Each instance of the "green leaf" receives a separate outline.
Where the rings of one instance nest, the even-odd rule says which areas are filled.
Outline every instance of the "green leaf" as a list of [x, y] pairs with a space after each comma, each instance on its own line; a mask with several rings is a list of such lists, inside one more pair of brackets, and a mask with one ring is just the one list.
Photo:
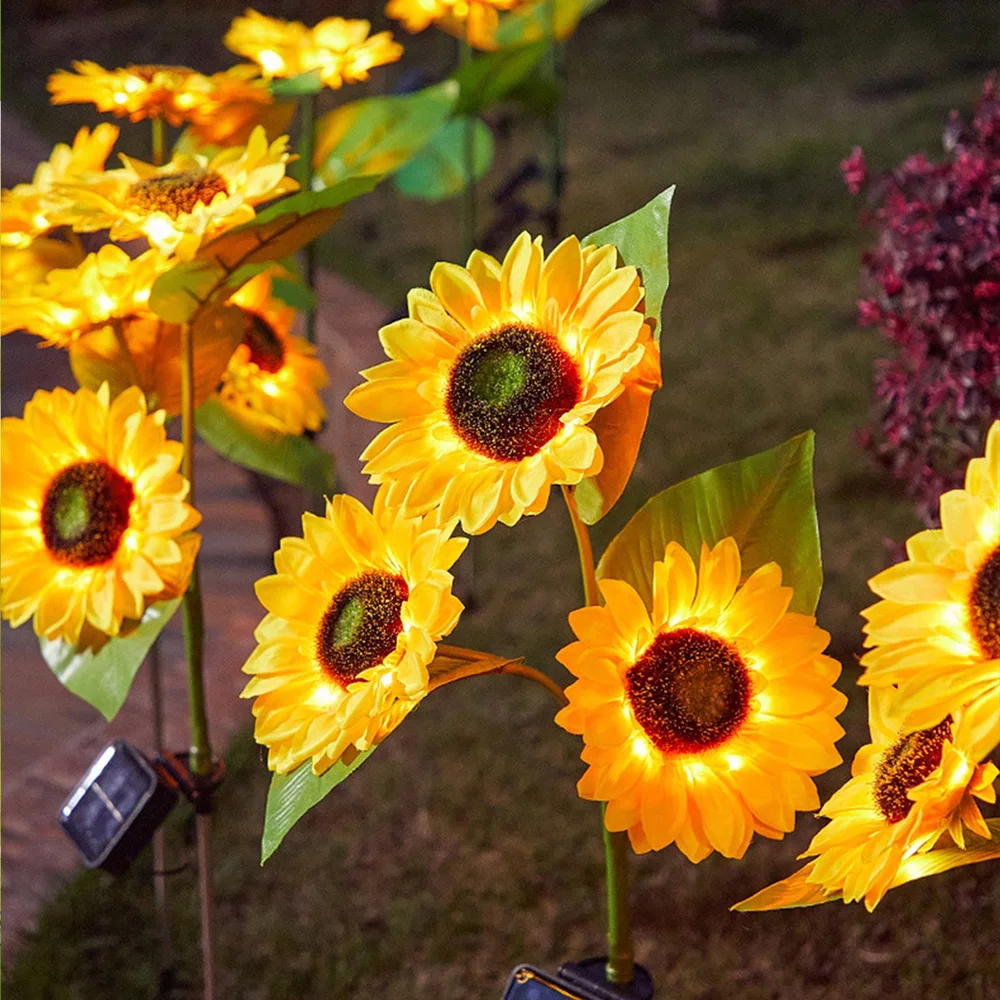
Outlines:
[[702, 543], [712, 546], [727, 536], [734, 537], [741, 551], [743, 580], [764, 564], [774, 561], [781, 567], [785, 584], [795, 589], [790, 610], [806, 614], [814, 613], [823, 581], [812, 473], [815, 436], [811, 430], [765, 452], [715, 468], [670, 487], [647, 502], [607, 547], [597, 569], [598, 577], [623, 580], [631, 584], [651, 608], [653, 563], [662, 559], [667, 542], [678, 541], [698, 563]]
[[548, 47], [545, 41], [535, 43], [502, 49], [485, 55], [477, 56], [454, 73], [452, 78], [460, 85], [460, 93], [455, 110], [456, 116], [481, 113], [504, 98], [524, 82], [541, 60]]
[[645, 305], [646, 315], [655, 321], [654, 335], [659, 343], [662, 302], [669, 285], [668, 230], [671, 202], [676, 187], [672, 185], [637, 211], [585, 237], [581, 244], [588, 246], [615, 245], [626, 264], [637, 267], [641, 273], [646, 292]]
[[807, 879], [815, 865], [815, 861], [811, 861], [794, 874], [767, 887], [731, 907], [732, 911], [747, 912], [805, 907], [842, 899], [842, 892], [827, 892], [822, 886], [808, 882]]
[[332, 495], [335, 489], [334, 458], [307, 437], [287, 434], [255, 425], [243, 419], [217, 397], [212, 397], [196, 409], [196, 425], [199, 435], [216, 451], [233, 462], [276, 479], [304, 487], [317, 494]]
[[272, 295], [298, 311], [309, 311], [316, 307], [316, 296], [314, 291], [302, 281], [276, 275], [271, 278], [271, 291]]
[[273, 79], [269, 86], [271, 94], [276, 100], [295, 98], [319, 93], [324, 87], [319, 70], [313, 70], [306, 73], [283, 79]]
[[372, 175], [384, 176], [397, 170], [438, 132], [452, 114], [459, 95], [459, 84], [452, 79], [409, 95], [368, 98], [342, 105], [322, 117], [317, 124], [314, 160], [315, 168], [314, 184], [330, 187], [348, 178]]
[[287, 833], [306, 812], [318, 803], [331, 791], [364, 763], [378, 746], [374, 746], [368, 750], [358, 754], [350, 764], [336, 763], [319, 777], [314, 774], [309, 760], [287, 775], [273, 774], [268, 794], [261, 846], [261, 866], [265, 863], [278, 847]]
[[252, 277], [274, 261], [292, 254], [330, 227], [339, 218], [345, 203], [373, 189], [379, 177], [353, 178], [322, 191], [305, 192], [283, 199], [258, 214], [252, 221], [228, 231], [203, 246], [193, 259], [179, 263], [159, 277], [151, 288], [150, 305], [153, 311], [172, 323], [190, 322], [199, 311], [214, 300], [226, 298]]
[[604, 4], [608, 0], [545, 0], [545, 2], [526, 4], [501, 18], [497, 33], [497, 43], [502, 48], [549, 39], [554, 35], [557, 40], [564, 40], [573, 34], [581, 18]]
[[149, 605], [139, 623], [133, 623], [127, 632], [125, 626], [119, 636], [108, 639], [96, 649], [78, 649], [63, 639], [51, 640], [39, 638], [42, 656], [64, 687], [94, 706], [109, 720], [113, 719], [124, 702], [137, 672], [153, 643], [179, 607], [182, 597]]
[[494, 142], [490, 129], [478, 118], [455, 118], [445, 124], [427, 144], [394, 175], [394, 184], [401, 193], [411, 198], [429, 201], [437, 201], [456, 195], [464, 189], [465, 181], [464, 156], [467, 124], [473, 128], [473, 159], [475, 180], [486, 173], [493, 158]]

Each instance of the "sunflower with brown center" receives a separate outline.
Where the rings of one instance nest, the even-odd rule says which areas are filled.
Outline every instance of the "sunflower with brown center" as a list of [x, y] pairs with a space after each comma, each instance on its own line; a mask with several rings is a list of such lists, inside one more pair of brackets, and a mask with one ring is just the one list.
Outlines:
[[254, 633], [259, 644], [242, 669], [253, 676], [241, 696], [254, 699], [255, 739], [269, 748], [268, 766], [279, 773], [288, 773], [310, 758], [316, 775], [378, 744], [426, 695], [429, 682], [428, 667], [435, 655], [436, 643], [456, 626], [463, 605], [451, 594], [452, 576], [448, 571], [464, 549], [467, 540], [457, 538], [434, 516], [408, 518], [377, 501], [373, 514], [350, 496], [336, 496], [328, 503], [326, 517], [303, 514], [303, 538], [284, 538], [275, 557], [276, 574], [257, 581], [256, 593], [268, 612]]
[[873, 910], [888, 889], [905, 881], [905, 861], [917, 854], [930, 851], [945, 832], [962, 848], [965, 844], [963, 827], [988, 840], [991, 835], [974, 798], [993, 803], [997, 800], [993, 783], [999, 773], [993, 763], [978, 763], [989, 751], [982, 737], [982, 720], [964, 709], [927, 729], [903, 733], [894, 692], [888, 688], [870, 692], [869, 721], [872, 742], [859, 750], [852, 766], [852, 777], [819, 811], [832, 821], [814, 837], [803, 857], [815, 857], [805, 868], [806, 880], [831, 893], [841, 893], [845, 903], [863, 899], [867, 910]]
[[499, 12], [514, 9], [524, 0], [389, 0], [385, 10], [386, 16], [400, 21], [409, 33], [418, 33], [426, 29], [432, 23], [457, 37], [466, 39], [472, 47], [482, 50], [495, 50], [497, 46], [496, 34], [499, 23]]
[[368, 382], [350, 391], [344, 405], [365, 418], [392, 423], [362, 453], [371, 482], [382, 485], [388, 502], [416, 515], [440, 505], [444, 520], [460, 518], [465, 530], [476, 535], [501, 522], [510, 525], [545, 508], [552, 484], [575, 484], [601, 470], [605, 458], [589, 421], [616, 398], [653, 343], [642, 307], [644, 291], [635, 267], [619, 266], [615, 246], [582, 248], [576, 237], [568, 237], [546, 259], [541, 242], [522, 233], [501, 263], [476, 250], [465, 268], [441, 262], [431, 271], [431, 291], [413, 289], [408, 296], [409, 316], [379, 330], [389, 361], [362, 373]]
[[741, 561], [736, 541], [727, 537], [710, 550], [703, 546], [699, 570], [682, 546], [672, 541], [654, 568], [651, 612], [629, 584], [615, 580], [599, 581], [606, 606], [581, 608], [569, 616], [577, 639], [557, 655], [578, 680], [565, 690], [570, 703], [556, 715], [557, 725], [584, 738], [582, 758], [589, 767], [577, 786], [582, 798], [606, 802], [605, 823], [610, 832], [627, 830], [635, 851], [659, 850], [673, 843], [696, 864], [715, 850], [727, 857], [742, 858], [755, 832], [777, 840], [794, 829], [795, 811], [814, 809], [820, 804], [812, 778], [842, 761], [833, 744], [844, 734], [835, 718], [847, 701], [833, 686], [841, 666], [822, 652], [830, 638], [810, 617], [786, 611], [793, 591], [781, 585], [781, 570], [774, 562], [759, 568], [740, 587]]
[[59, 213], [67, 198], [58, 185], [71, 180], [80, 174], [101, 171], [119, 135], [119, 131], [115, 126], [105, 123], [97, 126], [93, 131], [83, 127], [78, 131], [71, 146], [61, 143], [54, 147], [48, 160], [37, 166], [31, 183], [19, 184], [11, 189], [5, 189], [0, 197], [0, 243], [5, 248], [27, 248], [35, 238], [62, 223]]
[[122, 155], [123, 168], [84, 177], [81, 182], [63, 186], [74, 198], [65, 220], [80, 232], [109, 228], [113, 241], [145, 237], [155, 249], [187, 259], [195, 255], [201, 243], [254, 218], [254, 206], [298, 189], [298, 183], [284, 173], [290, 156], [285, 135], [268, 144], [263, 126], [256, 127], [245, 147], [230, 147], [210, 158], [201, 154], [176, 153], [169, 163], [159, 168]]
[[243, 316], [243, 341], [234, 353], [224, 374], [219, 392], [222, 401], [246, 419], [285, 434], [300, 435], [306, 430], [318, 431], [326, 417], [326, 409], [318, 392], [329, 382], [325, 366], [316, 356], [314, 346], [290, 333], [295, 317], [295, 310], [271, 294], [272, 276], [270, 272], [261, 272], [231, 297], [230, 303], [239, 307]]
[[311, 28], [298, 21], [288, 21], [269, 17], [249, 8], [243, 16], [235, 18], [224, 39], [224, 44], [232, 51], [257, 63], [267, 77], [286, 78], [317, 71], [324, 85], [334, 89], [368, 79], [371, 68], [397, 61], [403, 53], [403, 47], [394, 41], [390, 32], [385, 31], [370, 35], [370, 21], [338, 17], [326, 18]]
[[163, 118], [175, 127], [193, 120], [202, 122], [216, 114], [223, 105], [236, 101], [270, 105], [272, 99], [266, 83], [257, 77], [256, 67], [238, 66], [209, 76], [183, 66], [155, 65], [134, 65], [108, 70], [93, 61], [75, 61], [72, 72], [60, 70], [50, 76], [48, 84], [52, 104], [91, 103], [100, 111], [137, 122], [147, 118]]
[[84, 388], [73, 394], [63, 389], [36, 392], [21, 418], [2, 419], [2, 458], [0, 572], [0, 610], [15, 628], [33, 616], [35, 633], [48, 639], [63, 638], [75, 646], [118, 634], [125, 620], [139, 620], [150, 603], [183, 593], [200, 540], [192, 530], [200, 521], [199, 513], [185, 501], [190, 485], [178, 471], [182, 455], [181, 444], [166, 440], [163, 410], [148, 415], [141, 390], [131, 387], [111, 402], [106, 384], [96, 393]]
[[870, 587], [882, 600], [865, 610], [867, 645], [874, 647], [861, 658], [866, 670], [859, 683], [874, 688], [899, 686], [899, 707], [906, 729], [930, 728], [964, 705], [978, 706], [976, 713], [993, 748], [1000, 742], [1000, 423], [996, 421], [988, 433], [984, 457], [975, 458], [968, 464], [964, 489], [949, 491], [940, 498], [941, 529], [920, 532], [907, 540], [907, 559], [870, 579]]

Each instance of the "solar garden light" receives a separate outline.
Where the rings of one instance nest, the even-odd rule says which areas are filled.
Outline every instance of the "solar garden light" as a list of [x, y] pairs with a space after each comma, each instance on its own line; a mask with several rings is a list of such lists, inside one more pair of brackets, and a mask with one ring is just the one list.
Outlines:
[[512, 973], [503, 996], [502, 1000], [583, 1000], [652, 1000], [654, 989], [652, 978], [644, 967], [635, 964], [632, 981], [618, 985], [607, 980], [605, 956], [562, 965], [555, 976], [528, 965], [518, 966]]

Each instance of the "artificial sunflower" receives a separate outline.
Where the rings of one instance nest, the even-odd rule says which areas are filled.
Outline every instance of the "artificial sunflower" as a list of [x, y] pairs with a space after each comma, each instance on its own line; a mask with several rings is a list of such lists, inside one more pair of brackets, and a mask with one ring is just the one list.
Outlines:
[[200, 540], [192, 530], [201, 521], [198, 512], [185, 501], [190, 485], [178, 471], [182, 455], [181, 444], [166, 439], [163, 410], [148, 415], [142, 391], [132, 387], [112, 401], [106, 384], [96, 393], [84, 388], [73, 394], [64, 389], [37, 391], [20, 418], [2, 419], [2, 485], [0, 489], [0, 611], [16, 628], [33, 616], [35, 633], [48, 639], [63, 638], [75, 646], [118, 634], [126, 620], [139, 620], [150, 603], [183, 593]]
[[318, 391], [328, 383], [328, 375], [313, 346], [290, 332], [296, 310], [271, 295], [271, 274], [264, 271], [245, 285], [230, 299], [230, 303], [239, 307], [243, 316], [243, 341], [234, 353], [224, 374], [219, 392], [224, 403], [239, 412], [241, 416], [267, 428], [294, 435], [319, 429], [326, 417], [326, 410]]
[[[868, 703], [871, 743], [861, 748], [855, 756], [850, 780], [832, 796], [819, 813], [832, 821], [814, 837], [803, 857], [815, 858], [800, 873], [810, 885], [817, 886], [822, 895], [817, 900], [842, 898], [845, 903], [862, 900], [871, 912], [889, 889], [920, 875], [918, 870], [908, 874], [906, 861], [930, 851], [946, 833], [960, 848], [965, 846], [964, 827], [987, 840], [992, 836], [974, 799], [994, 803], [997, 797], [993, 785], [999, 771], [991, 762], [979, 763], [989, 750], [982, 738], [982, 706], [961, 710], [929, 728], [903, 734], [896, 693], [891, 689], [873, 689]], [[768, 909], [771, 905], [755, 905], [752, 898], [736, 906], [740, 909]]]
[[[77, 267], [85, 258], [85, 252], [79, 241], [39, 236], [23, 247], [4, 247], [0, 252], [0, 295], [5, 301], [5, 307], [9, 307], [9, 296], [20, 295], [27, 290], [35, 287], [44, 282], [47, 274], [54, 269], [69, 269]], [[0, 333], [9, 332], [2, 324], [2, 314], [0, 314]]]
[[112, 240], [126, 240], [142, 236], [163, 253], [173, 253], [185, 260], [195, 255], [201, 243], [254, 218], [256, 205], [298, 189], [298, 183], [284, 174], [289, 158], [287, 135], [268, 143], [263, 126], [255, 127], [246, 147], [229, 147], [210, 158], [201, 154], [175, 153], [168, 165], [156, 167], [122, 155], [124, 167], [84, 179], [88, 182], [65, 186], [77, 199], [67, 214], [74, 229], [88, 231], [109, 228]]
[[370, 68], [398, 61], [404, 48], [393, 40], [391, 33], [386, 31], [371, 35], [369, 21], [329, 17], [310, 28], [301, 22], [271, 18], [249, 8], [242, 17], [235, 18], [223, 42], [231, 51], [255, 61], [267, 77], [291, 77], [317, 71], [324, 85], [334, 89], [368, 79]]
[[651, 612], [628, 583], [607, 579], [599, 582], [607, 606], [578, 609], [568, 619], [579, 640], [561, 650], [557, 658], [579, 679], [565, 691], [570, 703], [556, 715], [557, 725], [584, 738], [583, 760], [590, 766], [577, 786], [582, 798], [607, 802], [605, 821], [609, 831], [627, 830], [635, 851], [659, 850], [673, 842], [695, 864], [716, 850], [727, 857], [742, 858], [755, 832], [777, 840], [794, 828], [796, 810], [814, 809], [820, 804], [812, 778], [842, 761], [833, 744], [844, 734], [835, 719], [848, 700], [833, 687], [841, 665], [822, 653], [830, 638], [810, 617], [786, 611], [793, 591], [781, 585], [781, 570], [774, 562], [759, 568], [740, 587], [741, 561], [736, 541], [726, 537], [710, 550], [703, 545], [699, 570], [682, 546], [672, 541], [654, 568]]
[[109, 70], [91, 61], [73, 62], [73, 72], [60, 70], [50, 76], [48, 86], [53, 104], [93, 103], [99, 111], [127, 117], [134, 122], [149, 118], [163, 118], [174, 127], [193, 120], [203, 121], [217, 113], [221, 104], [238, 100], [266, 104], [272, 100], [265, 82], [256, 78], [256, 67], [237, 66], [210, 76], [182, 66], [154, 65], [135, 65]]
[[362, 455], [371, 482], [384, 485], [389, 502], [417, 515], [440, 505], [444, 519], [460, 518], [466, 531], [480, 534], [500, 521], [509, 525], [545, 509], [552, 484], [573, 484], [600, 471], [605, 458], [589, 420], [621, 394], [626, 377], [644, 358], [650, 330], [642, 309], [644, 290], [636, 268], [619, 265], [615, 246], [582, 248], [576, 236], [567, 238], [545, 259], [540, 241], [522, 233], [501, 263], [479, 251], [472, 252], [467, 267], [438, 263], [430, 274], [431, 291], [413, 289], [408, 296], [409, 317], [383, 327], [379, 336], [391, 361], [362, 372], [368, 382], [350, 391], [344, 403], [363, 418], [393, 423], [375, 438]]
[[75, 267], [48, 269], [36, 283], [26, 283], [20, 273], [3, 281], [2, 291], [4, 302], [0, 333], [23, 330], [41, 337], [48, 343], [68, 348], [83, 335], [117, 320], [123, 320], [148, 311], [147, 305], [152, 285], [156, 278], [170, 266], [170, 261], [154, 249], [132, 259], [119, 247], [106, 244]]
[[996, 421], [988, 433], [984, 457], [975, 458], [968, 464], [964, 488], [944, 493], [940, 501], [941, 529], [922, 531], [907, 540], [907, 559], [870, 579], [871, 589], [883, 599], [863, 612], [868, 645], [872, 647], [860, 660], [866, 670], [858, 683], [876, 688], [899, 685], [899, 707], [908, 729], [927, 729], [966, 704], [983, 704], [993, 711], [979, 717], [992, 735], [992, 746], [1000, 744], [1000, 423]]
[[497, 48], [496, 34], [499, 23], [499, 11], [511, 10], [519, 5], [523, 0], [389, 0], [385, 10], [386, 16], [400, 21], [409, 33], [419, 33], [433, 23], [457, 37], [466, 39], [472, 47], [483, 50], [493, 50]]
[[119, 134], [119, 129], [105, 122], [92, 131], [84, 127], [78, 131], [71, 146], [61, 143], [54, 147], [48, 160], [37, 166], [31, 183], [20, 184], [0, 194], [0, 245], [24, 250], [35, 239], [60, 223], [59, 210], [66, 198], [56, 186], [81, 174], [102, 170]]
[[452, 576], [448, 571], [467, 544], [433, 516], [408, 518], [377, 501], [373, 514], [351, 497], [340, 495], [328, 503], [325, 517], [303, 514], [303, 538], [284, 538], [275, 557], [276, 574], [257, 581], [256, 593], [268, 612], [255, 632], [259, 644], [242, 669], [253, 676], [241, 696], [254, 699], [255, 739], [269, 748], [268, 766], [279, 773], [288, 773], [310, 758], [316, 774], [377, 744], [421, 701], [429, 686], [428, 666], [435, 656], [436, 642], [456, 626], [463, 605], [451, 594]]

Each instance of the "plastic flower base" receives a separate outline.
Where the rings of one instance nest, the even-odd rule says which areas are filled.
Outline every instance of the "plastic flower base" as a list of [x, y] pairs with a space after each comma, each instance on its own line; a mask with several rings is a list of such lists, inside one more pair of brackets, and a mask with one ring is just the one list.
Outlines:
[[554, 976], [528, 965], [519, 966], [512, 973], [501, 1000], [555, 1000], [560, 997], [575, 1000], [651, 1000], [655, 991], [651, 974], [641, 965], [635, 965], [632, 982], [625, 984], [612, 983], [606, 977], [606, 957], [602, 956], [581, 961], [564, 964]]

